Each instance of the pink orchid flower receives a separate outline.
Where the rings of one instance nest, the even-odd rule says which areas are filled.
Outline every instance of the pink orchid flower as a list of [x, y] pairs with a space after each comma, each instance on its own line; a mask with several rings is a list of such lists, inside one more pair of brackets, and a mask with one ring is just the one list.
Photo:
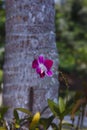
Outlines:
[[53, 73], [51, 69], [52, 65], [53, 65], [53, 61], [49, 59], [45, 59], [44, 56], [41, 55], [37, 58], [39, 59], [34, 59], [34, 61], [32, 63], [32, 68], [35, 69], [36, 69], [36, 71], [40, 76], [42, 79], [46, 74], [48, 76], [52, 76], [53, 74]]

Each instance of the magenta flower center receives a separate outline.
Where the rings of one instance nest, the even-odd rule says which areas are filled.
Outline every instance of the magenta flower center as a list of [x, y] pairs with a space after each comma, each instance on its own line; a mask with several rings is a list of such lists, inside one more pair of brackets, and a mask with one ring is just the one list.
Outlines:
[[41, 70], [41, 74], [42, 73], [47, 71], [47, 69], [44, 64], [40, 63], [39, 62], [39, 66]]

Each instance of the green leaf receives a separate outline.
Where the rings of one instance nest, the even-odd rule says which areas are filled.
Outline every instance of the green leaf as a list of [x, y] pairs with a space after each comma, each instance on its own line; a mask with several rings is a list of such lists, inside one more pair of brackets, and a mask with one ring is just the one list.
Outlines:
[[65, 105], [64, 101], [62, 97], [59, 97], [59, 109], [60, 113], [63, 113], [65, 110]]
[[60, 119], [63, 118], [63, 113], [62, 115], [59, 109], [59, 104], [58, 104], [53, 101], [49, 99], [48, 98], [48, 103], [49, 107], [54, 115]]
[[58, 116], [58, 112], [57, 114], [58, 110], [57, 112], [58, 108], [58, 104], [57, 104], [53, 101], [49, 99], [48, 98], [48, 103], [49, 107], [54, 115], [57, 116]]
[[17, 110], [14, 109], [14, 118], [15, 118], [17, 123], [19, 123], [19, 116]]
[[44, 129], [48, 129], [48, 128], [51, 124], [54, 118], [54, 115], [53, 115], [48, 118], [41, 118], [40, 120], [40, 124], [44, 126]]
[[5, 114], [8, 110], [10, 108], [6, 107], [1, 107], [0, 110], [0, 119], [3, 119]]
[[29, 115], [32, 116], [32, 113], [28, 110], [24, 108], [17, 108], [14, 110], [17, 110]]
[[[0, 70], [0, 84], [3, 80], [3, 72], [4, 71]], [[0, 62], [1, 62], [1, 61], [0, 60]]]
[[71, 114], [72, 109], [74, 104], [74, 102], [71, 102], [71, 104], [67, 103], [66, 106], [66, 110], [64, 112], [64, 116]]
[[62, 123], [62, 125], [67, 126], [71, 126], [72, 128], [72, 123], [71, 123], [67, 121], [63, 120]]

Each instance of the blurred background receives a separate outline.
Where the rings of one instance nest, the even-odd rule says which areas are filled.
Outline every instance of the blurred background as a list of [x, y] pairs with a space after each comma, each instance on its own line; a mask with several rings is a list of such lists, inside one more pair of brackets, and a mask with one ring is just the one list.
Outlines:
[[[87, 0], [56, 0], [56, 6], [55, 4], [56, 12], [55, 20], [56, 32], [56, 41], [59, 54], [59, 62], [60, 60], [59, 66], [59, 70], [63, 72], [66, 76], [68, 80], [68, 82], [70, 86], [70, 88], [74, 90], [83, 89], [83, 87], [87, 87]], [[63, 84], [61, 77], [60, 76], [60, 82], [62, 86]]]
[[[56, 37], [56, 42], [58, 50], [59, 56], [59, 71], [62, 71], [65, 75], [67, 79], [70, 86], [70, 89], [75, 90], [81, 89], [84, 87], [82, 86], [87, 86], [87, 0], [55, 0], [55, 6], [56, 12], [55, 19]], [[2, 0], [0, 0], [0, 92], [2, 88], [3, 78], [3, 72], [4, 54], [5, 36], [5, 2]], [[63, 86], [64, 86], [63, 80], [62, 79], [60, 75], [59, 74], [60, 85]]]

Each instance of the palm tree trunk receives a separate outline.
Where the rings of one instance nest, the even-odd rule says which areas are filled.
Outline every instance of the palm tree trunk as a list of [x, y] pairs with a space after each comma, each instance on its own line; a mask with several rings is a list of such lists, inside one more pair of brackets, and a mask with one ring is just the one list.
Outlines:
[[[4, 74], [4, 82], [3, 97], [3, 101], [4, 105], [9, 106], [11, 107], [6, 116], [7, 117], [12, 118], [12, 112], [14, 108], [19, 107], [25, 108], [29, 109], [35, 113], [37, 111], [41, 111], [46, 105], [47, 107], [47, 99], [50, 98], [56, 100], [57, 100], [58, 92], [58, 72], [57, 74], [58, 66], [58, 57], [55, 40], [55, 35], [54, 30], [55, 32], [54, 18], [55, 14], [54, 7], [54, 1], [52, 0], [6, 0], [6, 38], [5, 53]], [[48, 77], [40, 78], [35, 72], [32, 68], [32, 61], [33, 61], [35, 57], [40, 56], [38, 55], [42, 54], [46, 57], [51, 59], [54, 61], [53, 68], [54, 75], [52, 77]]]

